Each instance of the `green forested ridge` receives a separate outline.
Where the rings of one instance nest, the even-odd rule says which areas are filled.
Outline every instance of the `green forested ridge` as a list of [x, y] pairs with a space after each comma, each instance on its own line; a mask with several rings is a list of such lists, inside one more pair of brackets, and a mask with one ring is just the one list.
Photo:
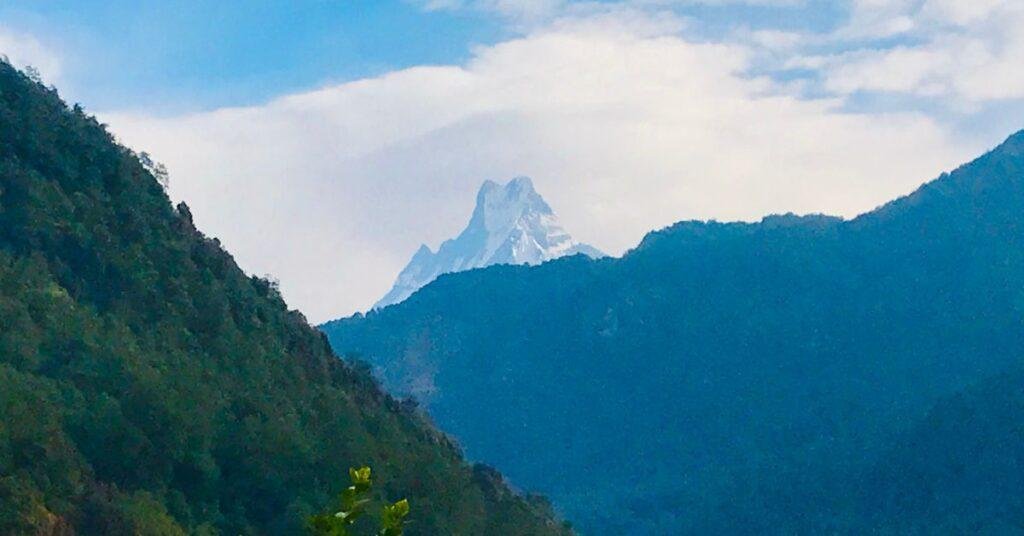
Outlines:
[[[398, 305], [322, 325], [339, 354], [357, 355], [371, 363], [394, 394], [416, 396], [442, 427], [457, 436], [469, 456], [493, 464], [513, 482], [545, 493], [584, 533], [603, 534], [610, 526], [631, 534], [813, 534], [889, 532], [948, 533], [948, 527], [970, 527], [962, 532], [1001, 534], [1012, 524], [1021, 532], [1024, 509], [1016, 479], [1024, 459], [1018, 423], [984, 389], [968, 397], [973, 413], [953, 412], [942, 402], [1019, 366], [1024, 355], [1024, 135], [1021, 131], [985, 155], [872, 212], [848, 221], [824, 216], [771, 216], [754, 223], [682, 222], [653, 233], [621, 259], [566, 258], [534, 267], [502, 266], [443, 276]], [[942, 434], [929, 433], [931, 421], [954, 431], [955, 450], [943, 451]], [[991, 457], [975, 456], [985, 444], [999, 450]], [[880, 506], [872, 498], [903, 498]], [[929, 461], [910, 464], [918, 453]]]
[[486, 467], [469, 468], [449, 441], [418, 416], [381, 393], [368, 375], [343, 364], [297, 311], [288, 311], [271, 283], [244, 275], [215, 239], [206, 238], [194, 228], [186, 205], [173, 209], [161, 187], [132, 152], [116, 144], [103, 127], [77, 107], [69, 110], [56, 94], [0, 62], [0, 534], [285, 534], [301, 532], [308, 516], [323, 509], [343, 487], [349, 466], [373, 465], [380, 499], [409, 498], [408, 534], [563, 534], [542, 498], [524, 499], [508, 491], [500, 477]]

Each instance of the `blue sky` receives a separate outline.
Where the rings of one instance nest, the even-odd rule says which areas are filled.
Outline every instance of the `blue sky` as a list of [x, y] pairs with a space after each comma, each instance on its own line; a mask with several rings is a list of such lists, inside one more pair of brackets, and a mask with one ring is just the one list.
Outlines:
[[64, 74], [82, 100], [98, 110], [127, 105], [172, 110], [188, 107], [205, 108], [259, 102], [275, 96], [328, 83], [364, 77], [412, 65], [462, 61], [472, 45], [501, 39], [506, 33], [497, 19], [475, 11], [424, 10], [403, 1], [257, 1], [170, 0], [152, 1], [122, 0], [69, 0], [63, 1], [9, 0], [0, 5], [0, 19], [4, 25], [32, 34], [64, 56]]
[[[258, 103], [276, 96], [322, 85], [357, 79], [415, 65], [460, 63], [470, 56], [471, 47], [496, 43], [521, 31], [500, 10], [481, 7], [457, 9], [429, 8], [428, 4], [406, 0], [301, 0], [297, 1], [183, 0], [142, 1], [122, 0], [7, 0], [0, 7], [2, 25], [32, 35], [63, 56], [63, 77], [79, 99], [92, 108], [141, 107], [169, 112]], [[739, 25], [795, 31], [823, 31], [841, 24], [849, 13], [837, 2], [815, 1], [793, 5], [701, 4], [684, 3], [663, 8], [700, 21], [691, 29], [694, 37], [715, 38]]]
[[1024, 125], [1024, 6], [1019, 0], [455, 0], [256, 2], [84, 0], [50, 1], [7, 0], [0, 7], [0, 50], [19, 65], [32, 64], [65, 95], [98, 115], [124, 143], [168, 165], [171, 198], [188, 202], [201, 230], [221, 239], [246, 271], [278, 277], [285, 298], [316, 322], [350, 313], [376, 302], [421, 243], [435, 247], [464, 227], [481, 182], [528, 175], [573, 236], [615, 255], [630, 249], [649, 231], [685, 219], [753, 220], [778, 212], [856, 215], [907, 192], [991, 147]]

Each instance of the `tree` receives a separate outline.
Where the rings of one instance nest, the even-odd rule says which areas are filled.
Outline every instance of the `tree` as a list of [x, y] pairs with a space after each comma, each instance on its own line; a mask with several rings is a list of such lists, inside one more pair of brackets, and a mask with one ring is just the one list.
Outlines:
[[27, 77], [34, 82], [42, 84], [42, 77], [40, 71], [35, 67], [31, 65], [25, 65], [24, 72]]
[[152, 159], [151, 155], [147, 152], [143, 151], [138, 156], [139, 161], [143, 166], [157, 181], [164, 190], [167, 190], [169, 183], [169, 174], [165, 165]]

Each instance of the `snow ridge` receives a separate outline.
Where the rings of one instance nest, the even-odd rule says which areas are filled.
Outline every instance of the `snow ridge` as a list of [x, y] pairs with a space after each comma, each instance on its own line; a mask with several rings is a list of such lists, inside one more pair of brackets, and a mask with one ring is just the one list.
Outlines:
[[372, 307], [376, 309], [400, 302], [444, 273], [456, 272], [498, 264], [523, 264], [534, 265], [563, 256], [581, 254], [594, 258], [606, 256], [591, 246], [577, 242], [562, 228], [551, 208], [535, 190], [529, 177], [516, 177], [503, 186], [490, 180], [484, 182], [477, 195], [476, 205], [468, 226], [455, 238], [444, 241], [436, 253], [423, 244], [398, 276], [391, 290]]

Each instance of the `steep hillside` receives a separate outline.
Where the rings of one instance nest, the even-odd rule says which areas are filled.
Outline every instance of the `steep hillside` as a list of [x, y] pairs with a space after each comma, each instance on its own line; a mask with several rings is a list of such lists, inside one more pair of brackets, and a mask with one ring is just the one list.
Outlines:
[[850, 489], [937, 400], [1016, 363], [1024, 353], [1024, 135], [1018, 133], [990, 153], [904, 198], [850, 221], [822, 216], [771, 216], [758, 223], [683, 222], [651, 234], [623, 259], [561, 259], [534, 268], [502, 266], [441, 277], [396, 307], [323, 325], [336, 351], [370, 361], [393, 393], [417, 397], [443, 427], [459, 438], [470, 458], [491, 462], [515, 483], [546, 493], [582, 527], [596, 533], [625, 519], [636, 519], [647, 534], [679, 529], [690, 533], [820, 531], [860, 526], [840, 513], [852, 496]]
[[1024, 370], [1015, 369], [975, 384], [961, 392], [943, 399], [869, 472], [857, 488], [859, 494], [857, 519], [868, 521], [862, 525], [888, 534], [923, 534], [932, 533], [955, 534], [1018, 534], [1024, 526], [1024, 497], [1019, 493], [1024, 485], [1024, 473], [1020, 469], [1024, 463]]
[[244, 275], [218, 243], [195, 230], [185, 204], [173, 209], [159, 184], [130, 151], [116, 144], [102, 125], [6, 64], [0, 65], [0, 534], [300, 534], [305, 516], [321, 509], [346, 483], [350, 465], [372, 465], [384, 496], [411, 500], [411, 534], [564, 534], [541, 499], [526, 500], [511, 493], [491, 469], [468, 467], [447, 439], [414, 413], [381, 393], [368, 375], [343, 364], [297, 311], [288, 311], [271, 283]]

